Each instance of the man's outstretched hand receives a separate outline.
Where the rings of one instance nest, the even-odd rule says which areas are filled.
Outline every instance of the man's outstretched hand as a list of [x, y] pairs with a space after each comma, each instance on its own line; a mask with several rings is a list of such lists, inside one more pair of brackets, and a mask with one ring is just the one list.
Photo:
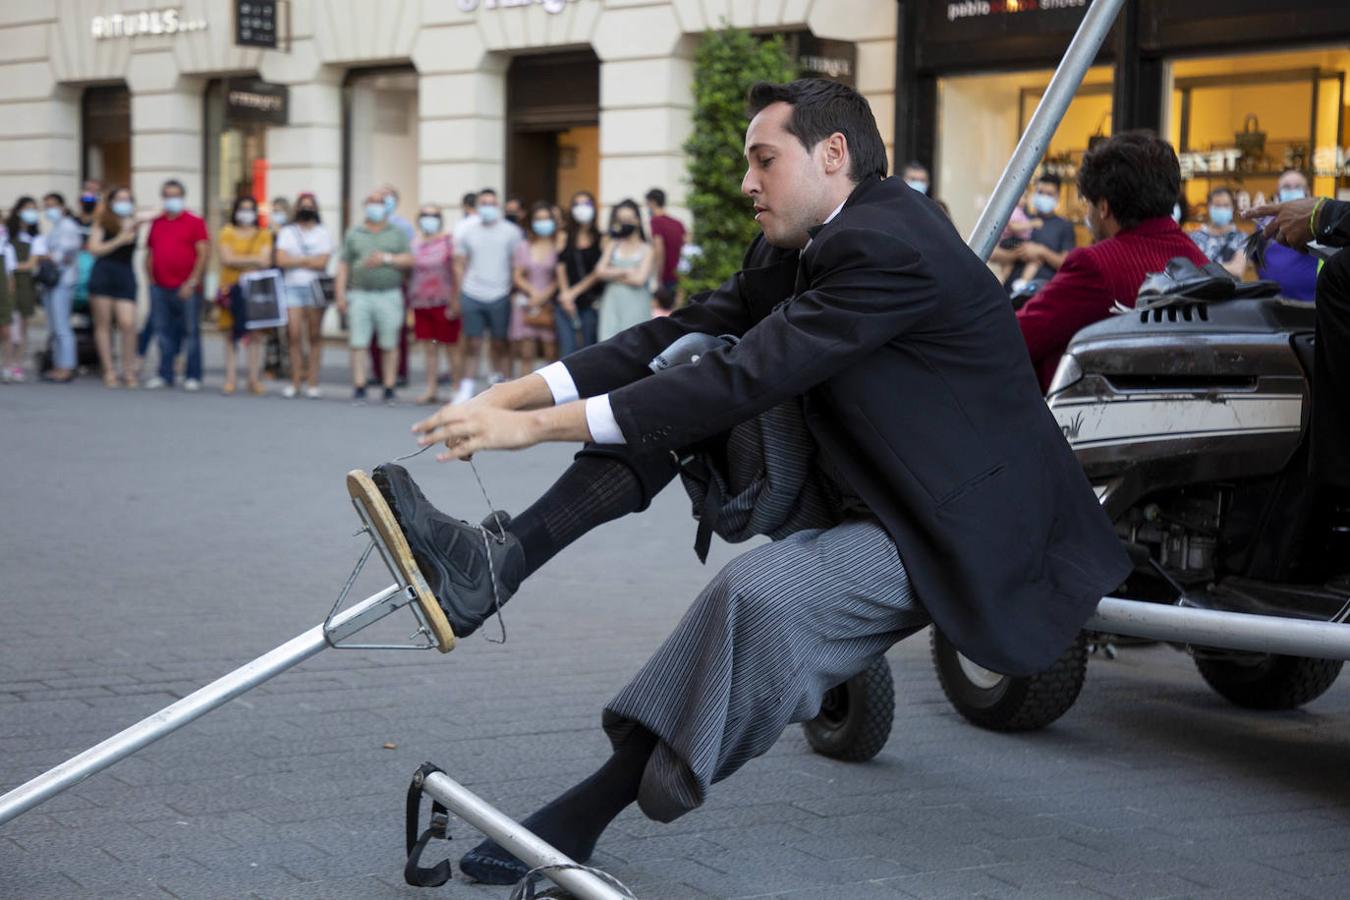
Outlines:
[[1243, 216], [1248, 219], [1272, 218], [1263, 228], [1264, 236], [1288, 247], [1304, 252], [1308, 243], [1313, 239], [1311, 217], [1319, 199], [1311, 197], [1282, 203], [1267, 204], [1249, 209]]
[[431, 416], [415, 424], [412, 429], [421, 447], [443, 442], [447, 449], [437, 457], [439, 461], [467, 459], [480, 450], [499, 449], [522, 449], [547, 441], [590, 441], [583, 402], [579, 401], [556, 407], [537, 408], [552, 400], [547, 385], [535, 374], [496, 386], [464, 403], [445, 405]]

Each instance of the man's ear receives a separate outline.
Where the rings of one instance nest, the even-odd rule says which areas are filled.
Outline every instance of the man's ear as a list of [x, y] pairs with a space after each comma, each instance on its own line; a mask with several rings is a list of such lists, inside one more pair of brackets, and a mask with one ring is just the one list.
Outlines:
[[846, 137], [841, 132], [835, 132], [823, 140], [823, 158], [827, 175], [833, 175], [848, 166], [848, 150]]

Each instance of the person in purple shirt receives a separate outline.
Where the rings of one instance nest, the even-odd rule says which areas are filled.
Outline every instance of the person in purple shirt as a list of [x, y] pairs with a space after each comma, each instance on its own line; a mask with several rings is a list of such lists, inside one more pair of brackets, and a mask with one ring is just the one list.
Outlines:
[[[1258, 270], [1260, 278], [1279, 283], [1284, 298], [1312, 302], [1315, 298], [1315, 291], [1317, 279], [1317, 259], [1279, 243], [1272, 242], [1265, 249], [1264, 266]], [[1281, 174], [1277, 186], [1279, 203], [1286, 203], [1307, 198], [1310, 194], [1308, 180], [1304, 173], [1297, 169], [1289, 168]]]

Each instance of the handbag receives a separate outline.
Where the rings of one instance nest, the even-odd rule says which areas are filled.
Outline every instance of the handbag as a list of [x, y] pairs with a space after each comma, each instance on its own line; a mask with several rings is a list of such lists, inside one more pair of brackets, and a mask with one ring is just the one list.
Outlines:
[[44, 288], [53, 288], [58, 285], [61, 279], [61, 270], [49, 259], [44, 257], [39, 262], [33, 276], [35, 283]]
[[524, 317], [525, 324], [532, 328], [551, 329], [554, 325], [554, 302], [550, 300], [537, 307], [527, 307]]
[[1249, 114], [1245, 117], [1243, 130], [1235, 133], [1235, 145], [1247, 157], [1259, 157], [1264, 153], [1266, 141], [1266, 132], [1260, 130], [1259, 121], [1255, 114]]
[[335, 279], [330, 276], [320, 276], [311, 283], [312, 302], [318, 307], [324, 308], [335, 301], [336, 297]]

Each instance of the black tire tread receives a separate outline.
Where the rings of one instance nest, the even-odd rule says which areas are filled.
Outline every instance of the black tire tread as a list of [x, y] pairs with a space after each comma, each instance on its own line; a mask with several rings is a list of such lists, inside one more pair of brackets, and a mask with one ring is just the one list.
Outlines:
[[1343, 666], [1343, 661], [1277, 655], [1270, 657], [1269, 670], [1254, 677], [1234, 662], [1196, 657], [1196, 667], [1208, 685], [1226, 699], [1241, 708], [1270, 711], [1290, 710], [1303, 706], [1325, 693], [1336, 680]]
[[836, 729], [825, 726], [817, 718], [802, 724], [808, 743], [816, 753], [845, 762], [865, 762], [875, 757], [886, 746], [892, 730], [895, 708], [894, 682], [889, 664], [883, 655], [875, 660], [864, 670], [839, 687], [850, 692], [849, 716], [844, 725]]
[[[955, 660], [956, 649], [933, 628], [930, 637], [930, 648], [943, 692], [953, 707], [970, 722], [985, 729], [1004, 732], [1032, 731], [1046, 727], [1062, 716], [1073, 706], [1081, 691], [1085, 679], [1087, 660], [1086, 636], [1081, 634], [1047, 670], [1034, 676], [1013, 678], [1004, 696], [996, 705], [986, 708], [976, 708], [965, 702], [949, 679], [948, 664], [960, 667]], [[943, 657], [949, 653], [950, 664]]]

